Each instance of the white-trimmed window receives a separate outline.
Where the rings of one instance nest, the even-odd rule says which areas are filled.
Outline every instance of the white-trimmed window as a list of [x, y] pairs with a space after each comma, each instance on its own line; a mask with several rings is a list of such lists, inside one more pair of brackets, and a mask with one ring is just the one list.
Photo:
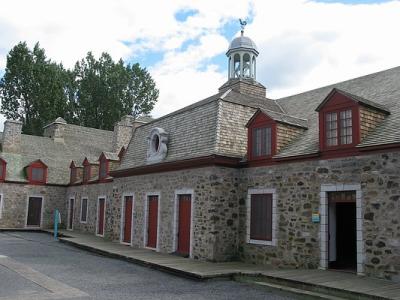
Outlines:
[[276, 245], [276, 236], [275, 232], [276, 228], [276, 196], [275, 189], [251, 189], [248, 191], [247, 208], [247, 241], [248, 243], [264, 245]]
[[88, 198], [82, 198], [81, 201], [81, 206], [80, 221], [81, 223], [85, 223], [87, 222], [88, 212]]

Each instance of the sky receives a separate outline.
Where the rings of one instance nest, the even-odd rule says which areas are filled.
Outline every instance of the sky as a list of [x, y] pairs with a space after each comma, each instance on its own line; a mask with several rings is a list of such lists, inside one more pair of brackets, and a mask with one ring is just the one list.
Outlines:
[[[387, 1], [381, 0], [220, 0], [149, 0], [143, 1], [121, 0], [35, 0], [0, 0], [0, 77], [6, 68], [6, 56], [10, 49], [20, 41], [26, 41], [31, 48], [38, 41], [52, 60], [60, 62], [70, 68], [90, 50], [97, 56], [106, 51], [116, 60], [120, 58], [127, 62], [138, 62], [150, 72], [160, 90], [159, 99], [152, 113], [153, 117], [158, 117], [214, 94], [227, 79], [227, 59], [225, 55], [230, 41], [240, 33], [239, 18], [248, 20], [244, 35], [251, 37], [258, 47], [260, 53], [257, 62], [257, 80], [267, 87], [267, 97], [276, 98], [287, 96], [329, 84], [364, 75], [400, 65], [400, 0]], [[5, 117], [0, 116], [0, 131]]]

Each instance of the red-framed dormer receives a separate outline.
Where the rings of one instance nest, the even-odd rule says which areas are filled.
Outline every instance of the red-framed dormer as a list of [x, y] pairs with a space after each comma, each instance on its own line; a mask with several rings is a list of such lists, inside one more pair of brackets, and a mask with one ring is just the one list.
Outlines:
[[39, 159], [29, 164], [26, 168], [27, 175], [28, 181], [31, 184], [35, 184], [39, 185], [42, 184], [46, 184], [47, 180], [47, 174], [48, 168], [46, 164], [44, 163]]
[[90, 181], [92, 174], [92, 165], [86, 157], [83, 162], [82, 164], [83, 166], [83, 178], [82, 182], [84, 183], [88, 183]]
[[[386, 115], [391, 113], [383, 106], [363, 98], [338, 89], [334, 88], [322, 102], [316, 110], [319, 114], [319, 143], [320, 151], [327, 154], [332, 153], [350, 153], [356, 150], [356, 146], [362, 141], [362, 138], [368, 133], [362, 130], [363, 124], [368, 122], [369, 131], [381, 121]], [[365, 108], [372, 110], [371, 117], [367, 120], [363, 119]], [[372, 120], [376, 117], [376, 120]]]
[[109, 177], [110, 165], [110, 161], [103, 152], [100, 156], [99, 159], [99, 182], [104, 181]]
[[247, 152], [248, 160], [251, 161], [270, 160], [276, 153], [277, 137], [276, 132], [277, 126], [277, 122], [259, 110], [253, 116], [249, 121], [246, 126], [248, 129], [248, 139]]
[[75, 161], [71, 161], [70, 168], [70, 184], [73, 184], [81, 181], [82, 179], [83, 167], [76, 164]]
[[0, 182], [4, 182], [6, 177], [6, 171], [7, 163], [4, 159], [0, 158]]

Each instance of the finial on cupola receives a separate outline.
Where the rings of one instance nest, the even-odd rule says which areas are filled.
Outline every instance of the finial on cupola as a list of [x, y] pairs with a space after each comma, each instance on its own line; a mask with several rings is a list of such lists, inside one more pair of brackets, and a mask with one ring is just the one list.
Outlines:
[[240, 19], [239, 20], [241, 27], [241, 36], [245, 35], [244, 34], [244, 30], [246, 25], [247, 25], [247, 21]]

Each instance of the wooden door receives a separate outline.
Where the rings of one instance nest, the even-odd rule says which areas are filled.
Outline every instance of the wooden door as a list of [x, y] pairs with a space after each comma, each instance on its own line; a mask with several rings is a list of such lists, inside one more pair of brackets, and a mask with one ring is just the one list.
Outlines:
[[125, 196], [124, 216], [123, 238], [123, 242], [127, 243], [131, 243], [132, 223], [133, 200], [133, 196], [127, 196], [126, 198]]
[[73, 228], [74, 212], [74, 199], [70, 199], [69, 206], [69, 216], [68, 225], [68, 229], [72, 230]]
[[158, 196], [149, 196], [148, 201], [148, 232], [147, 243], [147, 247], [154, 248], [158, 247], [157, 246], [157, 237], [158, 215]]
[[31, 226], [40, 227], [41, 223], [42, 205], [42, 198], [40, 197], [29, 197], [28, 210], [27, 222], [27, 226]]
[[97, 234], [102, 236], [103, 234], [104, 236], [104, 227], [105, 209], [105, 199], [103, 198], [99, 198], [98, 203], [98, 223]]
[[187, 256], [190, 254], [190, 242], [191, 220], [191, 195], [179, 195], [178, 202], [179, 200], [179, 205], [178, 228], [178, 242], [177, 253]]

